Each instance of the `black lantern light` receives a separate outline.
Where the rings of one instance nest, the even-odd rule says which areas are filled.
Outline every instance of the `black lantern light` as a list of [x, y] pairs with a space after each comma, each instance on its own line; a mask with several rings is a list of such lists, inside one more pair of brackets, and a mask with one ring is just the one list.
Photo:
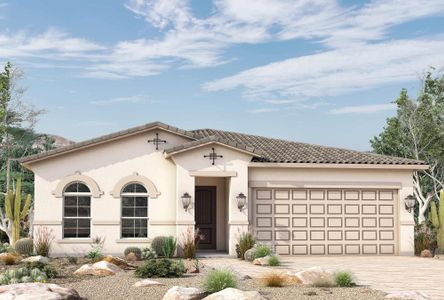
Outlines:
[[239, 210], [241, 211], [245, 208], [247, 201], [247, 197], [242, 193], [241, 193], [236, 197], [237, 201], [237, 205]]
[[191, 195], [189, 195], [186, 191], [181, 198], [182, 200], [183, 207], [185, 211], [188, 211], [189, 206], [190, 208], [191, 200]]
[[416, 201], [415, 197], [412, 195], [408, 195], [405, 199], [404, 201], [406, 210], [410, 213], [413, 209], [415, 205]]

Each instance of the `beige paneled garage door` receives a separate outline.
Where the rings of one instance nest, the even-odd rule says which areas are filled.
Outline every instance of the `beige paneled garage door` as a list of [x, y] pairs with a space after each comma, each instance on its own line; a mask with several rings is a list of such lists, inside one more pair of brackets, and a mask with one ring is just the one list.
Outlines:
[[254, 230], [259, 243], [266, 243], [275, 246], [276, 252], [282, 255], [391, 255], [398, 253], [397, 236], [397, 195], [396, 190], [360, 190], [338, 189], [266, 189], [256, 188], [254, 192], [254, 206], [253, 210]]

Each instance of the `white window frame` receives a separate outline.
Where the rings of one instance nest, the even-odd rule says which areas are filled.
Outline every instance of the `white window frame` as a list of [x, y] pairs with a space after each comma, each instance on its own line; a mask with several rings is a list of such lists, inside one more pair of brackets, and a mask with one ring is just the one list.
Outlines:
[[[63, 202], [62, 223], [62, 235], [63, 239], [80, 239], [91, 238], [92, 224], [91, 225], [92, 207], [92, 202], [91, 204], [92, 197], [92, 193], [91, 191], [89, 192], [63, 192]], [[78, 217], [80, 216], [73, 217], [69, 217], [65, 216], [66, 197], [89, 197], [90, 199], [90, 206], [89, 204], [90, 211], [90, 216], [88, 217]], [[76, 237], [65, 237], [65, 219], [88, 219], [90, 223], [89, 226], [90, 231], [88, 237], [78, 237], [78, 231], [79, 227], [77, 222], [76, 231]], [[67, 184], [65, 188], [66, 189], [73, 184], [80, 183], [81, 183], [85, 185], [91, 190], [87, 185], [81, 182], [70, 182], [72, 183]], [[77, 204], [77, 209], [78, 207], [78, 202]]]
[[[149, 210], [149, 193], [147, 192], [145, 193], [121, 193], [120, 196], [120, 218], [121, 222], [120, 229], [120, 235], [121, 239], [146, 239], [148, 238], [148, 234]], [[145, 197], [147, 200], [147, 213], [146, 217], [123, 217], [123, 198], [126, 197]], [[147, 232], [147, 236], [145, 237], [123, 237], [123, 219], [129, 219], [133, 220], [146, 219], [147, 221], [147, 226], [146, 228]], [[128, 185], [133, 184], [137, 184], [143, 186], [146, 190], [146, 188], [143, 184], [132, 182], [130, 182], [125, 185], [122, 189], [123, 191]]]

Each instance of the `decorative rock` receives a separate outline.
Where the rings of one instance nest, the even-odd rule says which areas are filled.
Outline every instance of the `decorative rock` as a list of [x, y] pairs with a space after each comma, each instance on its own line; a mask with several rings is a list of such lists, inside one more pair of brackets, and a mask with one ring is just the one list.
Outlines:
[[255, 248], [250, 248], [252, 249], [247, 250], [244, 255], [244, 259], [247, 261], [253, 261], [254, 259], [254, 254]]
[[260, 293], [256, 291], [243, 291], [238, 289], [232, 288], [227, 288], [219, 292], [212, 294], [205, 298], [203, 299], [206, 300], [264, 300], [267, 299], [260, 295]]
[[132, 262], [134, 262], [138, 260], [137, 256], [132, 252], [131, 252], [129, 253], [125, 256], [125, 258], [126, 260]]
[[105, 276], [114, 275], [117, 273], [122, 271], [119, 267], [111, 263], [105, 261], [101, 261], [94, 264], [86, 264], [82, 266], [77, 270], [73, 274], [81, 276], [86, 275], [101, 276]]
[[31, 256], [22, 260], [22, 262], [38, 262], [46, 264], [50, 262], [49, 261], [48, 257], [43, 256], [39, 255], [37, 256]]
[[206, 293], [202, 290], [197, 288], [189, 287], [174, 286], [168, 290], [165, 295], [164, 294], [163, 300], [198, 300], [203, 299], [206, 295]]
[[74, 300], [81, 299], [77, 291], [73, 289], [65, 288], [55, 284], [37, 283], [20, 283], [10, 285], [0, 286], [0, 300], [13, 299], [22, 299], [45, 300]]
[[264, 257], [259, 258], [255, 259], [254, 258], [253, 264], [256, 265], [266, 266], [268, 265], [268, 261], [271, 256], [266, 256]]
[[193, 267], [189, 267], [187, 270], [187, 273], [199, 273], [199, 270], [197, 268]]
[[135, 287], [144, 287], [158, 285], [165, 285], [161, 283], [153, 280], [148, 279], [144, 279], [142, 280], [137, 282], [132, 286]]
[[127, 263], [125, 260], [118, 257], [114, 257], [110, 255], [103, 257], [102, 261], [105, 261], [113, 264], [118, 266], [122, 269], [133, 269], [137, 268], [137, 266]]
[[330, 271], [322, 269], [323, 268], [317, 267], [313, 267], [306, 270], [292, 274], [291, 272], [288, 272], [287, 275], [296, 277], [305, 285], [310, 285], [314, 283], [315, 281], [321, 277], [332, 282], [334, 282], [334, 273]]
[[247, 280], [252, 279], [252, 277], [248, 275], [244, 275], [239, 278], [239, 279], [243, 281], [243, 280]]
[[420, 257], [424, 257], [428, 258], [433, 257], [433, 256], [430, 250], [426, 249], [425, 249], [420, 253]]
[[426, 295], [422, 293], [413, 291], [394, 291], [396, 292], [392, 292], [386, 295], [385, 298], [407, 299], [418, 300], [426, 300], [430, 298]]

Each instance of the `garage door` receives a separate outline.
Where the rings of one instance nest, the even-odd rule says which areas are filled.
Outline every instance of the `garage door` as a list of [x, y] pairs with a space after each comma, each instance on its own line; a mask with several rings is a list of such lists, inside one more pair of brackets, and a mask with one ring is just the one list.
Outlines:
[[396, 190], [360, 190], [338, 189], [262, 189], [258, 188], [253, 190], [254, 200], [253, 216], [254, 222], [254, 231], [259, 243], [271, 244], [279, 255], [393, 255], [398, 253], [397, 236], [397, 194]]

